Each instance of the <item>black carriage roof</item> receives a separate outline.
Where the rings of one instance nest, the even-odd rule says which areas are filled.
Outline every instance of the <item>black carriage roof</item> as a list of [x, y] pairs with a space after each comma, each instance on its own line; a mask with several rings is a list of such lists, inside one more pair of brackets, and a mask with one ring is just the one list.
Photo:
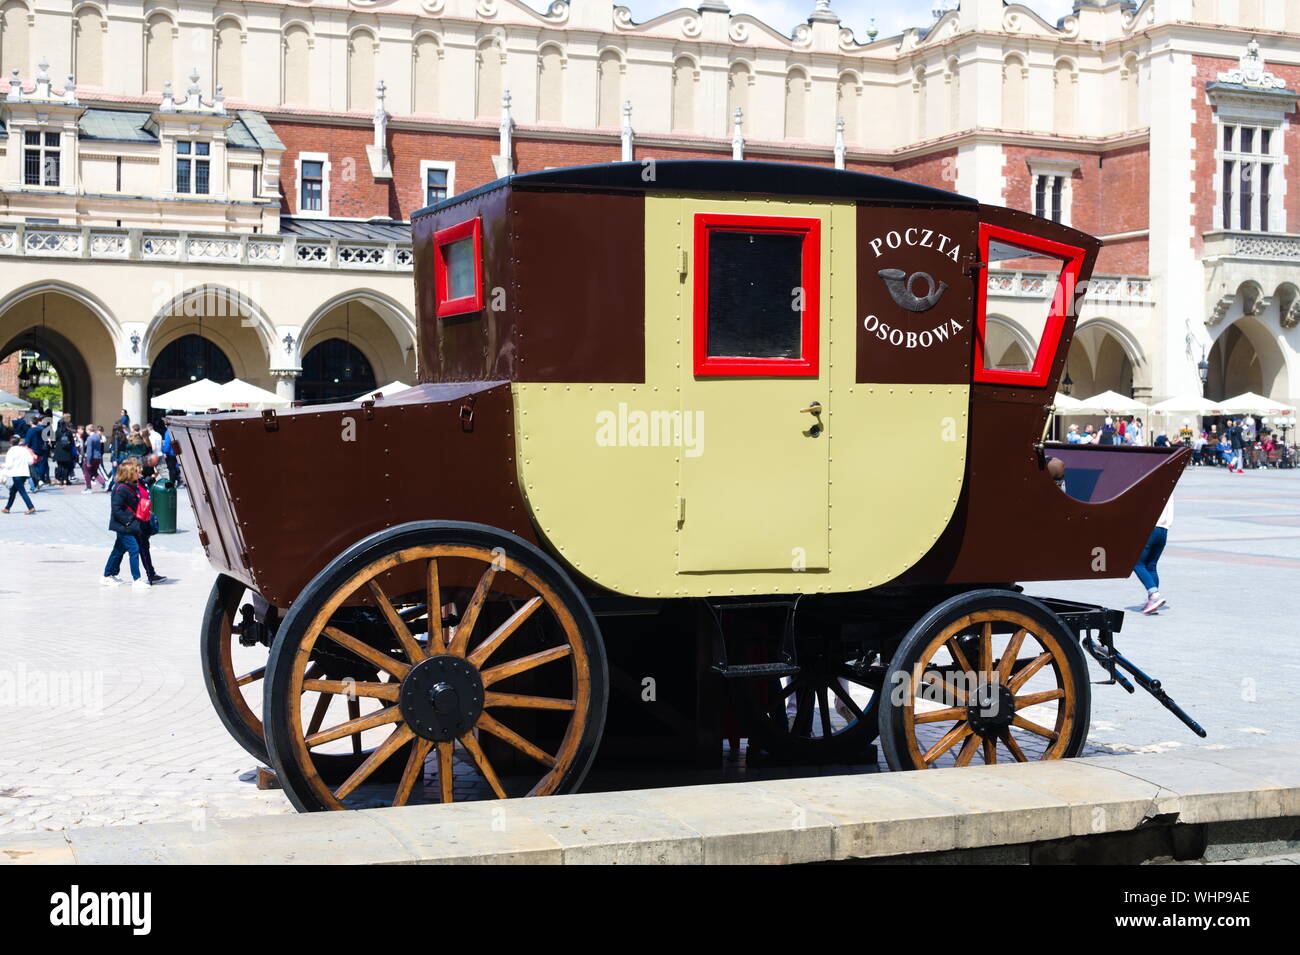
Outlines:
[[572, 166], [507, 176], [416, 211], [412, 219], [453, 207], [484, 193], [507, 186], [539, 189], [648, 192], [729, 193], [934, 205], [974, 207], [979, 204], [975, 199], [903, 180], [821, 166], [791, 163], [725, 160], [671, 160], [665, 159]]

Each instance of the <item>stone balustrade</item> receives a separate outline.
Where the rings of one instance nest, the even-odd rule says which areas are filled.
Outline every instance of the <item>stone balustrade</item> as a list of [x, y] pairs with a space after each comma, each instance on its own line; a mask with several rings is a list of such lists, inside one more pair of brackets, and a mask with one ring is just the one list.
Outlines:
[[411, 245], [406, 242], [316, 238], [288, 234], [279, 235], [208, 233], [168, 230], [0, 223], [0, 256], [12, 256], [247, 266], [409, 272], [412, 267]]
[[[1056, 274], [1048, 271], [992, 269], [988, 271], [988, 294], [990, 298], [1045, 299], [1054, 294], [1057, 287]], [[1104, 275], [1094, 274], [1088, 283], [1085, 295], [1086, 302], [1111, 302], [1154, 305], [1152, 282], [1149, 276]]]

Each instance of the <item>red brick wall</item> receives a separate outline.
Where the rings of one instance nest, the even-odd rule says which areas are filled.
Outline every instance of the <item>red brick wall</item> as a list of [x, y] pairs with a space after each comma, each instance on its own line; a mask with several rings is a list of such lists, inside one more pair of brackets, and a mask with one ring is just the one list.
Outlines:
[[[1202, 249], [1202, 233], [1213, 229], [1215, 204], [1219, 200], [1214, 187], [1215, 160], [1214, 153], [1221, 133], [1214, 120], [1214, 110], [1205, 97], [1205, 84], [1216, 81], [1219, 73], [1237, 67], [1237, 58], [1193, 57], [1194, 141], [1196, 162], [1193, 177], [1193, 219], [1194, 241], [1198, 255]], [[1293, 161], [1284, 167], [1286, 176], [1286, 231], [1300, 230], [1300, 167]], [[1294, 157], [1300, 149], [1300, 110], [1294, 110], [1286, 116], [1287, 124], [1283, 146], [1286, 155]], [[1300, 67], [1267, 63], [1267, 70], [1284, 79], [1288, 88], [1295, 89], [1300, 82]]]
[[[361, 219], [385, 215], [404, 221], [425, 204], [419, 164], [424, 160], [455, 161], [455, 192], [465, 192], [496, 178], [491, 159], [499, 144], [496, 132], [445, 133], [390, 129], [388, 143], [393, 179], [384, 181], [373, 179], [365, 149], [372, 140], [372, 128], [277, 120], [271, 124], [287, 148], [281, 160], [281, 213], [289, 216], [299, 213], [298, 160], [302, 151], [330, 155], [329, 216]], [[621, 145], [613, 140], [607, 143], [567, 140], [558, 137], [545, 140], [517, 137], [514, 141], [516, 170], [526, 172], [552, 167], [618, 161]], [[851, 170], [895, 177], [947, 190], [955, 188], [955, 150], [948, 150], [895, 164], [848, 161]], [[663, 146], [641, 139], [636, 148], [637, 159], [714, 159], [730, 157], [730, 146], [715, 149]], [[832, 160], [790, 156], [773, 149], [747, 148], [746, 158], [830, 166]]]
[[[1004, 146], [1006, 184], [1003, 196], [1004, 204], [1012, 208], [1033, 212], [1033, 184], [1028, 162], [1029, 158], [1049, 158], [1075, 161], [1080, 164], [1072, 179], [1071, 225], [1078, 229], [1096, 236], [1149, 229], [1149, 147], [1144, 143], [1097, 154], [1059, 148], [1014, 146]], [[1148, 241], [1146, 237], [1108, 241], [1100, 252], [1096, 269], [1097, 273], [1146, 274], [1149, 269]]]
[[16, 396], [18, 395], [19, 352], [14, 352], [0, 361], [0, 390]]

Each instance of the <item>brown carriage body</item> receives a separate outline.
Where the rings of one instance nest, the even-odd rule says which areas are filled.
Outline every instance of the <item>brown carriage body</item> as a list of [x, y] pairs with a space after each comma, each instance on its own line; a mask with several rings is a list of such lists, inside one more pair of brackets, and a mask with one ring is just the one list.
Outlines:
[[[1185, 453], [1154, 448], [1048, 447], [1068, 464], [1072, 495], [1063, 494], [1045, 474], [1038, 446], [1069, 347], [1076, 313], [1069, 308], [1042, 387], [971, 382], [981, 273], [976, 230], [986, 223], [1075, 247], [1083, 253], [1079, 281], [1087, 282], [1100, 242], [1061, 225], [928, 188], [829, 170], [755, 163], [660, 162], [653, 183], [644, 181], [640, 163], [542, 172], [504, 179], [418, 214], [413, 223], [421, 385], [399, 396], [263, 414], [237, 413], [171, 419], [193, 487], [192, 498], [205, 549], [213, 565], [284, 608], [335, 555], [372, 533], [410, 521], [440, 519], [486, 523], [547, 547], [593, 593], [620, 589], [599, 583], [552, 541], [521, 483], [518, 410], [511, 388], [522, 383], [585, 386], [647, 382], [647, 283], [646, 194], [827, 199], [854, 204], [857, 218], [857, 314], [891, 307], [863, 247], [867, 233], [918, 220], [955, 237], [964, 253], [944, 274], [921, 252], [895, 260], [908, 272], [927, 269], [947, 277], [951, 296], [972, 319], [938, 351], [883, 354], [866, 334], [856, 336], [854, 382], [887, 387], [919, 382], [970, 386], [961, 486], [931, 544], [880, 584], [952, 585], [1128, 575], [1185, 462]], [[439, 318], [433, 280], [436, 232], [473, 217], [481, 221], [481, 310]], [[874, 421], [845, 421], [836, 440], [869, 440]]]

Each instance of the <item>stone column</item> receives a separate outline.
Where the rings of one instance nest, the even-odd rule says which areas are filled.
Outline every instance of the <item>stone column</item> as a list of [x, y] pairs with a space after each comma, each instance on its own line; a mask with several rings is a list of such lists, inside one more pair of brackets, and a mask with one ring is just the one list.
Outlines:
[[290, 401], [295, 400], [296, 382], [301, 374], [301, 369], [271, 369], [270, 374], [275, 382], [275, 388], [277, 395]]
[[[125, 409], [133, 424], [146, 422], [149, 410], [146, 405], [146, 385], [150, 368], [142, 366], [118, 366], [115, 373], [122, 379], [122, 393], [121, 408]], [[116, 421], [120, 415], [115, 413], [111, 421]]]

